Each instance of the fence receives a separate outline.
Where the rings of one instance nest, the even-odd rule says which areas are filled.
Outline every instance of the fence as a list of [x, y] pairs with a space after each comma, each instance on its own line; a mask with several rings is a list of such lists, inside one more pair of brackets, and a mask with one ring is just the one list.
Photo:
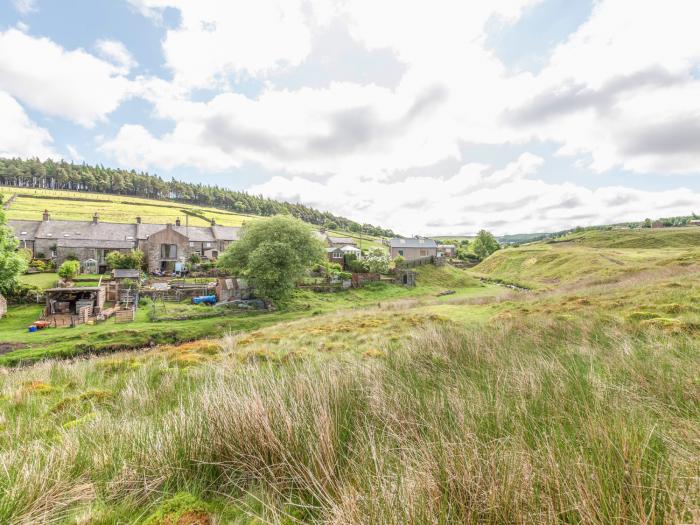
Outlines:
[[430, 264], [434, 264], [435, 260], [435, 256], [428, 256], [426, 257], [419, 258], [412, 260], [406, 260], [401, 263], [402, 268], [412, 268], [416, 267]]
[[124, 323], [133, 322], [135, 319], [135, 310], [131, 308], [127, 308], [129, 309], [119, 310], [115, 312], [115, 323]]

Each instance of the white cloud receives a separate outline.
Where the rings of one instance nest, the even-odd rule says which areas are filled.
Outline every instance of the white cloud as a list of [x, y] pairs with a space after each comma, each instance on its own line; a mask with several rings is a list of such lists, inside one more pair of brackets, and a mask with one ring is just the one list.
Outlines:
[[399, 182], [367, 181], [360, 184], [346, 177], [336, 176], [320, 182], [301, 177], [276, 177], [265, 183], [250, 188], [250, 192], [293, 202], [300, 201], [364, 222], [381, 224], [407, 235], [472, 234], [484, 227], [498, 234], [520, 232], [553, 231], [571, 227], [639, 220], [654, 211], [656, 215], [667, 216], [687, 214], [700, 202], [700, 194], [684, 189], [659, 192], [643, 191], [620, 187], [604, 187], [593, 190], [572, 183], [552, 184], [535, 178], [542, 159], [528, 152], [501, 169], [475, 164], [466, 164], [453, 176], [443, 179], [426, 176], [411, 177]]
[[2, 115], [2, 123], [0, 127], [0, 157], [34, 157], [45, 158], [55, 155], [52, 146], [52, 138], [47, 130], [43, 129], [32, 122], [18, 102], [7, 93], [0, 91], [0, 115]]
[[173, 71], [176, 83], [187, 88], [205, 87], [210, 88], [215, 84], [226, 85], [228, 76], [244, 74], [263, 77], [271, 71], [297, 65], [303, 61], [310, 51], [311, 35], [306, 19], [304, 2], [300, 0], [278, 0], [236, 1], [200, 0], [193, 2], [186, 0], [131, 0], [146, 15], [152, 16], [165, 7], [178, 8], [181, 14], [181, 26], [169, 30], [162, 45], [168, 67]]
[[700, 128], [700, 80], [693, 72], [700, 64], [700, 42], [695, 21], [700, 18], [700, 3], [694, 0], [673, 0], [662, 2], [599, 1], [591, 17], [566, 41], [556, 48], [547, 67], [524, 87], [531, 99], [527, 102], [508, 103], [517, 115], [530, 117], [525, 127], [533, 137], [562, 143], [561, 155], [590, 155], [593, 160], [590, 167], [599, 173], [617, 166], [636, 172], [695, 173], [700, 172], [700, 154], [697, 147], [697, 133]]
[[[444, 158], [459, 155], [458, 146], [446, 123], [444, 132], [440, 131], [435, 119], [443, 118], [439, 107], [445, 104], [446, 93], [437, 87], [415, 95], [398, 93], [386, 88], [336, 83], [324, 89], [302, 89], [297, 91], [267, 90], [255, 100], [232, 93], [219, 95], [207, 103], [194, 103], [176, 99], [154, 98], [157, 116], [175, 120], [177, 124], [172, 132], [158, 139], [132, 126], [125, 126], [115, 138], [104, 145], [104, 149], [115, 155], [122, 163], [135, 162], [139, 165], [157, 166], [164, 156], [169, 159], [169, 164], [186, 160], [193, 165], [215, 169], [239, 166], [247, 162], [260, 163], [269, 169], [284, 170], [295, 173], [342, 173], [350, 176], [383, 177], [396, 170], [432, 163]], [[157, 148], [139, 146], [145, 141], [160, 143]]]
[[[179, 8], [183, 23], [168, 32], [162, 46], [174, 81], [150, 80], [140, 94], [153, 103], [155, 116], [174, 122], [172, 130], [157, 137], [142, 125], [126, 124], [100, 148], [125, 166], [155, 169], [187, 166], [216, 171], [254, 163], [280, 175], [250, 190], [272, 196], [302, 201], [362, 220], [385, 224], [405, 233], [469, 233], [485, 225], [497, 231], [529, 231], [637, 219], [655, 210], [657, 215], [688, 213], [699, 195], [685, 189], [654, 193], [613, 186], [592, 190], [577, 184], [550, 184], [534, 178], [543, 160], [527, 153], [501, 169], [473, 164], [460, 156], [463, 143], [522, 145], [536, 139], [561, 145], [558, 154], [572, 156], [572, 164], [602, 173], [615, 167], [638, 173], [700, 173], [700, 91], [700, 43], [695, 28], [700, 6], [695, 0], [671, 0], [666, 3], [625, 0], [598, 0], [591, 18], [556, 48], [541, 73], [510, 73], [486, 44], [487, 29], [496, 21], [510, 25], [539, 0], [500, 0], [493, 2], [436, 1], [432, 3], [361, 0], [251, 3], [189, 2], [182, 0], [131, 0], [151, 17], [167, 6]], [[308, 61], [320, 27], [344, 24], [358, 46], [388, 52], [401, 62], [404, 77], [393, 87], [379, 87], [366, 78], [351, 82], [331, 82], [321, 88], [290, 89], [276, 82], [279, 71]], [[232, 92], [227, 82], [233, 76], [254, 76], [264, 84], [255, 98]], [[218, 88], [219, 94], [206, 101], [192, 101], [188, 94], [197, 87]], [[430, 168], [447, 160], [463, 168], [435, 177]]]
[[12, 4], [13, 4], [16, 10], [23, 14], [26, 14], [37, 11], [36, 0], [12, 0]]
[[131, 54], [122, 42], [114, 40], [100, 39], [94, 44], [99, 53], [107, 60], [111, 62], [117, 67], [119, 72], [123, 74], [128, 74], [131, 69], [135, 67], [137, 63]]
[[59, 116], [89, 127], [102, 120], [126, 98], [134, 88], [129, 80], [122, 76], [119, 68], [82, 50], [67, 51], [49, 39], [32, 37], [16, 29], [10, 29], [0, 33], [0, 87], [27, 105], [48, 115]]

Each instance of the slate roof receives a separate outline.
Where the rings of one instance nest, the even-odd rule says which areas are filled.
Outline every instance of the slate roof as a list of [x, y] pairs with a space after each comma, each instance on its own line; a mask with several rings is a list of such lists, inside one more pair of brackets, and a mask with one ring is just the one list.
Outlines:
[[135, 224], [106, 223], [87, 221], [51, 221], [39, 221], [39, 225], [35, 234], [35, 238], [40, 239], [82, 239], [108, 241], [129, 241], [134, 242], [136, 233]]
[[122, 240], [85, 239], [60, 239], [56, 239], [56, 244], [58, 247], [71, 248], [93, 248], [116, 249], [129, 249], [135, 247], [135, 240]]
[[356, 245], [357, 243], [353, 238], [347, 237], [340, 237], [328, 236], [327, 238], [330, 243], [333, 244], [352, 245]]
[[[16, 237], [28, 240], [43, 239], [56, 239], [58, 246], [85, 247], [118, 247], [129, 248], [134, 246], [136, 240], [145, 240], [151, 235], [165, 229], [166, 224], [134, 224], [82, 221], [33, 221], [11, 220], [7, 223], [13, 230]], [[190, 241], [201, 242], [213, 242], [217, 240], [237, 241], [240, 228], [220, 226], [205, 227], [191, 226], [172, 226], [173, 230], [188, 237]], [[67, 244], [59, 242], [60, 240], [69, 241], [83, 240], [90, 241], [89, 245], [85, 244]], [[106, 244], [110, 242], [115, 245], [105, 246], [95, 244], [100, 243]], [[118, 246], [114, 243], [127, 243]]]
[[41, 221], [21, 220], [8, 220], [7, 223], [10, 228], [14, 231], [16, 237], [30, 241], [34, 241], [36, 231]]
[[390, 248], [437, 248], [437, 245], [435, 241], [431, 239], [422, 239], [410, 238], [406, 239], [402, 238], [394, 238], [390, 240]]
[[215, 225], [210, 228], [216, 240], [233, 241], [239, 240], [240, 227], [232, 227]]

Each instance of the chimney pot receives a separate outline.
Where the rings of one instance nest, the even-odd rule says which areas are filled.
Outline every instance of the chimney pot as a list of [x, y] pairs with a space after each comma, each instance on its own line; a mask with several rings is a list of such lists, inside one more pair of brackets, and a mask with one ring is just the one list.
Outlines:
[[172, 230], [172, 225], [171, 223], [167, 223], [166, 225], [166, 229], [171, 230]]
[[99, 221], [99, 215], [96, 211], [93, 216], [92, 221], [93, 224], [97, 224]]
[[141, 224], [142, 219], [140, 218], [142, 217], [138, 216], [136, 218], [136, 222], [137, 224]]
[[177, 226], [181, 226], [181, 221], [179, 217], [176, 220], [175, 225]]
[[50, 220], [50, 216], [48, 211], [49, 210], [45, 209], [42, 216], [42, 220], [44, 221], [48, 221]]
[[211, 221], [211, 225], [214, 226], [216, 225], [216, 221], [215, 218], [212, 218]]

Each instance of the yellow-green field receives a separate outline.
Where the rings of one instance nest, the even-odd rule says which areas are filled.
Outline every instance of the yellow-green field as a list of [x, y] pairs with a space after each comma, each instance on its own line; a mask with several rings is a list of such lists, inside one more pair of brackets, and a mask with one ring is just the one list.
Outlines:
[[[133, 223], [138, 215], [147, 223], [173, 223], [178, 217], [184, 222], [187, 217], [192, 226], [205, 226], [214, 218], [218, 224], [229, 226], [241, 226], [245, 221], [256, 220], [256, 216], [241, 214], [217, 209], [177, 203], [170, 201], [160, 201], [134, 197], [57, 190], [25, 189], [0, 187], [0, 194], [5, 195], [6, 201], [13, 193], [17, 195], [6, 211], [7, 219], [40, 220], [43, 210], [47, 209], [54, 220], [89, 220], [95, 212], [99, 212], [101, 219], [106, 222]], [[204, 216], [208, 220], [192, 215], [187, 215], [186, 211]]]

